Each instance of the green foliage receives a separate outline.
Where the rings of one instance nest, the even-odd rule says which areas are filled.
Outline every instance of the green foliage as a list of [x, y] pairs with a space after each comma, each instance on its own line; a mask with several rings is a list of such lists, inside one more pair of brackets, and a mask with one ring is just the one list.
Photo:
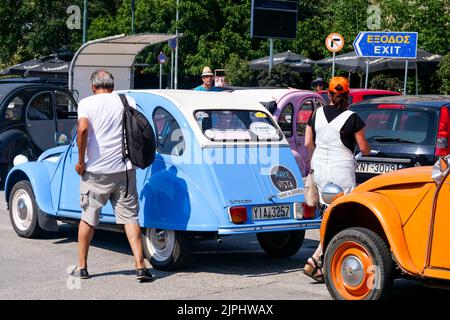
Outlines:
[[448, 55], [445, 55], [440, 63], [438, 73], [437, 71], [438, 76], [441, 81], [440, 92], [444, 94], [450, 94], [450, 53], [446, 54]]
[[[177, 26], [175, 20], [176, 0], [135, 0], [135, 33], [175, 33], [176, 27], [183, 36], [179, 42], [179, 77], [197, 77], [202, 67], [208, 64], [212, 69], [239, 66], [243, 66], [242, 61], [249, 61], [269, 54], [268, 39], [250, 39], [250, 16], [251, 0], [179, 0], [179, 21]], [[290, 50], [316, 60], [330, 56], [324, 45], [325, 37], [332, 32], [339, 32], [344, 36], [345, 44], [343, 52], [353, 50], [352, 44], [359, 31], [368, 30], [368, 5], [379, 4], [381, 9], [381, 30], [402, 31], [417, 31], [419, 35], [419, 47], [434, 53], [446, 54], [449, 46], [450, 32], [450, 7], [447, 0], [351, 0], [298, 0], [298, 10], [297, 38], [293, 40], [274, 40], [274, 53]], [[0, 67], [20, 62], [32, 58], [52, 53], [63, 47], [76, 51], [81, 45], [82, 30], [69, 30], [65, 24], [69, 15], [66, 11], [70, 5], [78, 5], [83, 11], [83, 0], [0, 0]], [[131, 0], [88, 0], [89, 18], [88, 40], [124, 33], [131, 33]], [[142, 52], [136, 61], [149, 63], [151, 72], [157, 73], [156, 56], [161, 50], [169, 56], [170, 50], [166, 43], [150, 47]], [[448, 90], [448, 75], [444, 66], [438, 74], [429, 77], [429, 82], [442, 83], [441, 90]], [[236, 69], [227, 76], [235, 82], [245, 83], [248, 75], [244, 71], [240, 72]], [[439, 85], [426, 83], [425, 90], [437, 90]], [[313, 76], [327, 76], [329, 71], [316, 71]], [[167, 74], [170, 64], [166, 64], [163, 71]]]
[[249, 67], [249, 64], [247, 60], [240, 59], [237, 54], [232, 54], [226, 67], [226, 75], [225, 75], [227, 83], [232, 86], [250, 86], [252, 82], [252, 77], [253, 79], [252, 73]]
[[263, 71], [259, 74], [258, 79], [259, 86], [281, 87], [303, 88], [303, 80], [300, 76], [298, 72], [294, 71], [286, 65], [281, 64], [274, 67], [270, 73], [267, 71]]
[[399, 81], [401, 80], [397, 77], [394, 77], [383, 74], [376, 74], [369, 82], [369, 88], [375, 88], [379, 89], [395, 91], [398, 92], [403, 90], [403, 81]]

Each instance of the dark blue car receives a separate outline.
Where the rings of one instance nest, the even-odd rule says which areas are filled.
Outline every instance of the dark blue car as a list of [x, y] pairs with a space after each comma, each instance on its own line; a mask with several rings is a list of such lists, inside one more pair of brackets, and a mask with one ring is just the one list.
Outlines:
[[26, 155], [28, 159], [36, 159], [43, 151], [61, 144], [68, 143], [77, 118], [76, 103], [72, 95], [67, 89], [67, 81], [59, 79], [25, 78], [0, 79], [0, 186], [4, 184], [4, 178], [12, 166], [14, 157], [20, 154]]
[[384, 173], [408, 167], [418, 166], [433, 165], [439, 156], [450, 154], [449, 141], [450, 124], [449, 119], [450, 95], [422, 95], [420, 96], [402, 96], [384, 97], [360, 102], [352, 105], [350, 109], [358, 114], [366, 124], [366, 137], [373, 150], [369, 156], [359, 158], [356, 171], [357, 182], [361, 183], [374, 176]]

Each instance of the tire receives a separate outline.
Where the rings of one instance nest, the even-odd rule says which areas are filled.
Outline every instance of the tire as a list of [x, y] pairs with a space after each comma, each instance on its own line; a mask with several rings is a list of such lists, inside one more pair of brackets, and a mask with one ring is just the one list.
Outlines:
[[177, 269], [184, 264], [190, 253], [190, 249], [192, 241], [191, 237], [185, 232], [170, 230], [146, 228], [142, 237], [143, 247], [145, 257], [148, 259], [153, 267], [159, 270], [168, 271]]
[[25, 180], [23, 180], [16, 183], [12, 188], [9, 199], [9, 210], [11, 223], [15, 231], [20, 237], [29, 238], [36, 238], [42, 231], [38, 222], [38, 215], [39, 209], [36, 203], [34, 194], [30, 182]]
[[394, 265], [389, 248], [385, 241], [376, 233], [368, 229], [355, 227], [343, 230], [333, 237], [325, 251], [325, 255], [323, 269], [327, 288], [333, 299], [340, 300], [379, 300], [389, 298], [393, 284]]
[[297, 231], [277, 232], [258, 233], [257, 238], [260, 245], [265, 252], [271, 256], [283, 258], [291, 256], [298, 252], [303, 242], [305, 235], [305, 230], [295, 230]]

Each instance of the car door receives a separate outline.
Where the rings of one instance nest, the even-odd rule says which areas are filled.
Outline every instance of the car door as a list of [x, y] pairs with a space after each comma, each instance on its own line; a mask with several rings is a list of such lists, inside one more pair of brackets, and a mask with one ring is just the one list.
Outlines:
[[53, 96], [51, 90], [38, 93], [31, 98], [27, 106], [25, 117], [25, 121], [28, 133], [31, 139], [36, 146], [43, 151], [56, 146], [55, 141], [56, 124], [53, 103]]
[[75, 134], [77, 118], [77, 106], [75, 102], [71, 96], [65, 92], [57, 90], [54, 92], [54, 96], [56, 115], [56, 132], [60, 138], [58, 141], [58, 145], [64, 144], [68, 144], [71, 140], [74, 134]]
[[430, 263], [430, 267], [432, 268], [447, 269], [450, 273], [450, 256], [448, 248], [450, 244], [450, 211], [448, 210], [450, 202], [450, 175], [448, 175], [442, 185], [438, 195], [434, 218], [432, 240]]
[[290, 102], [283, 107], [278, 117], [278, 123], [283, 133], [288, 141], [290, 146], [292, 150], [296, 150], [296, 143], [294, 131], [295, 130], [294, 123], [294, 107]]
[[302, 163], [300, 168], [304, 177], [309, 172], [310, 166], [310, 157], [308, 148], [305, 145], [305, 134], [308, 121], [313, 111], [319, 106], [323, 106], [323, 102], [318, 99], [308, 98], [301, 101], [298, 106], [296, 116], [295, 114], [296, 122], [295, 121], [296, 148], [297, 152], [300, 156]]
[[[81, 217], [81, 210], [79, 201], [80, 197], [80, 193], [79, 189], [80, 185], [80, 177], [75, 170], [75, 166], [78, 161], [78, 148], [76, 142], [76, 136], [75, 136], [69, 147], [69, 149], [66, 157], [64, 163], [61, 180], [60, 197], [58, 215], [78, 219]], [[100, 222], [115, 223], [115, 218], [112, 207], [109, 201], [102, 209], [100, 215]]]

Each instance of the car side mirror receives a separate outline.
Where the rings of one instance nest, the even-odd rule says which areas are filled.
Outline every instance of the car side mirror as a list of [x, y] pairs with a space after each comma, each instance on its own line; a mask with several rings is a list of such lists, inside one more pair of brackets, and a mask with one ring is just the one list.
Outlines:
[[70, 140], [65, 134], [61, 133], [55, 133], [55, 144], [59, 146], [61, 145], [65, 145], [70, 143]]
[[436, 163], [434, 165], [432, 169], [432, 177], [436, 184], [441, 184], [445, 178], [446, 172], [447, 172], [449, 167], [448, 158], [446, 157], [440, 157]]

